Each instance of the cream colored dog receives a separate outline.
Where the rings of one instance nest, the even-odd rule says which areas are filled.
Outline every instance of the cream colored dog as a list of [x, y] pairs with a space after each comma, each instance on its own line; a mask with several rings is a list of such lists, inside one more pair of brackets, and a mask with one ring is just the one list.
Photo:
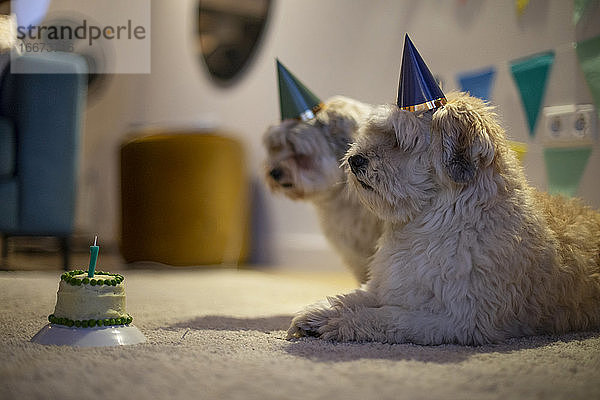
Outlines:
[[347, 155], [350, 185], [364, 204], [387, 222], [371, 266], [372, 278], [363, 289], [329, 299], [328, 304], [312, 305], [294, 319], [288, 333], [289, 338], [310, 335], [337, 341], [377, 341], [393, 343], [412, 342], [420, 344], [456, 343], [474, 345], [496, 342], [519, 336], [600, 328], [600, 215], [578, 202], [537, 192], [529, 186], [492, 110], [481, 101], [463, 94], [448, 95], [448, 105], [435, 111], [415, 115], [392, 106], [383, 106], [376, 111]]
[[350, 145], [354, 141], [359, 125], [365, 121], [371, 110], [370, 106], [349, 98], [336, 96], [326, 102], [324, 107], [313, 120], [306, 122], [287, 120], [268, 129], [263, 140], [268, 156], [266, 162], [266, 179], [272, 191], [282, 193], [291, 199], [310, 201], [316, 208], [324, 234], [345, 262], [359, 282], [366, 282], [368, 275], [367, 269], [370, 257], [374, 254], [376, 241], [381, 236], [382, 224], [375, 215], [362, 206], [356, 195], [348, 192], [346, 175], [340, 165], [343, 158]]

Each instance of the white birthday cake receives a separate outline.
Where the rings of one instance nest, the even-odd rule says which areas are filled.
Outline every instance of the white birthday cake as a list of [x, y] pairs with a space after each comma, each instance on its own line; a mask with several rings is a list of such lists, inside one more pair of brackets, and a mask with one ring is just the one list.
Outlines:
[[99, 271], [94, 273], [93, 277], [88, 277], [88, 272], [81, 269], [62, 273], [57, 294], [57, 300], [54, 312], [47, 318], [51, 323], [73, 327], [85, 328], [118, 325], [126, 325], [132, 323], [132, 318], [126, 311], [125, 289], [123, 283], [124, 279], [123, 275]]

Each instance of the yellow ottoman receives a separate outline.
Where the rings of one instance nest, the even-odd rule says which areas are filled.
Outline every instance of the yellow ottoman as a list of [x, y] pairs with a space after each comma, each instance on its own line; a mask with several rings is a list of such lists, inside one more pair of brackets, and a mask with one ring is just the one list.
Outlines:
[[236, 140], [217, 134], [177, 132], [151, 135], [134, 139], [121, 146], [121, 253], [127, 262], [152, 261], [173, 265], [237, 264], [247, 260], [249, 223], [248, 184], [242, 145]]

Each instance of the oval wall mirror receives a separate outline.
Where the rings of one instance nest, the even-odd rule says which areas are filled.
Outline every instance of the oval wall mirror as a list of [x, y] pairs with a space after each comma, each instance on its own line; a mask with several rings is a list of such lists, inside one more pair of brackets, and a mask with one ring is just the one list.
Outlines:
[[256, 51], [265, 27], [271, 4], [271, 0], [200, 0], [198, 10], [198, 42], [200, 57], [207, 68], [213, 80], [220, 84], [228, 85], [234, 82], [247, 65]]

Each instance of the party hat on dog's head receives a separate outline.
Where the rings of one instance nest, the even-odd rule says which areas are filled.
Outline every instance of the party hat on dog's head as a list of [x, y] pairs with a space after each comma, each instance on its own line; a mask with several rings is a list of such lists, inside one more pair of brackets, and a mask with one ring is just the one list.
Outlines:
[[307, 121], [315, 117], [315, 115], [323, 106], [321, 101], [307, 88], [276, 58], [279, 85], [280, 103], [281, 119], [299, 119], [303, 121]]
[[407, 34], [405, 38], [402, 64], [401, 69], [397, 104], [401, 109], [413, 112], [431, 110], [443, 106], [447, 102], [444, 94], [436, 82], [433, 76]]

